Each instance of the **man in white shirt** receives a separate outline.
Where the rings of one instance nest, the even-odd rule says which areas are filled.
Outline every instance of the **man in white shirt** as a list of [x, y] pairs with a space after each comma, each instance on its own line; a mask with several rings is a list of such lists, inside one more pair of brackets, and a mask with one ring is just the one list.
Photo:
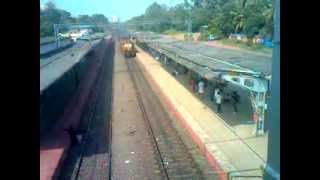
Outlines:
[[204, 83], [201, 79], [198, 84], [198, 92], [200, 95], [204, 94]]
[[215, 97], [217, 105], [217, 110], [219, 114], [221, 111], [222, 96], [220, 92], [218, 90], [216, 97]]
[[215, 88], [214, 91], [214, 99], [216, 99], [217, 93], [220, 92], [219, 88]]

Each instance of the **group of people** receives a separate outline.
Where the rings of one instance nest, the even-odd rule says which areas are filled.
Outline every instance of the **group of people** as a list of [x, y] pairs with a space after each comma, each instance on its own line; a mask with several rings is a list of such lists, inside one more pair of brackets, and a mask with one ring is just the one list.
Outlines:
[[[222, 103], [224, 102], [231, 103], [234, 110], [234, 114], [238, 112], [237, 104], [239, 103], [240, 99], [240, 97], [236, 91], [234, 91], [230, 94], [231, 93], [223, 93], [223, 88], [219, 87], [215, 87], [217, 88], [213, 88], [210, 94], [210, 99], [211, 101], [216, 103], [217, 107], [217, 112], [220, 113], [221, 113], [222, 109], [221, 111]], [[205, 84], [203, 80], [199, 80], [196, 85], [196, 81], [193, 79], [191, 79], [190, 83], [192, 91], [195, 92], [197, 91], [200, 95], [202, 97], [204, 96], [205, 90]]]
[[193, 79], [190, 80], [190, 85], [193, 92], [197, 92], [196, 91], [201, 95], [205, 94], [204, 93], [205, 86], [204, 81], [200, 80], [197, 82]]
[[224, 102], [231, 103], [234, 110], [233, 114], [238, 112], [237, 104], [239, 103], [240, 99], [240, 97], [236, 91], [234, 91], [230, 94], [231, 93], [226, 93], [225, 96], [221, 88], [215, 88], [212, 93], [211, 96], [211, 101], [215, 101], [215, 102], [217, 105], [217, 109], [218, 113], [221, 113], [221, 106], [222, 102]]
[[174, 76], [178, 76], [180, 74], [187, 74], [188, 70], [187, 69], [180, 66], [181, 67], [178, 66], [174, 67], [173, 71], [172, 72], [172, 73]]

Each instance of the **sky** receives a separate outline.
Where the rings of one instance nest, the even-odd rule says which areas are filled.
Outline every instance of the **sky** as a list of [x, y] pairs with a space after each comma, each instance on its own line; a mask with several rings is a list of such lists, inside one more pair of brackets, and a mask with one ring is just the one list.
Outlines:
[[81, 14], [86, 14], [91, 15], [96, 13], [103, 14], [107, 17], [116, 16], [122, 21], [126, 21], [132, 17], [140, 15], [144, 13], [146, 8], [154, 2], [156, 2], [159, 4], [165, 4], [170, 7], [180, 3], [184, 2], [184, 0], [40, 0], [40, 5], [43, 5], [49, 1], [51, 1], [55, 4], [57, 8], [65, 10], [71, 13], [72, 16], [77, 16]]

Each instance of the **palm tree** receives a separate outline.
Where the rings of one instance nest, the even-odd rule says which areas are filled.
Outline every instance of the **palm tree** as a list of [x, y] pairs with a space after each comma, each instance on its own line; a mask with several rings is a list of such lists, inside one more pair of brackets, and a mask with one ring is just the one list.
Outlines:
[[232, 11], [230, 14], [234, 16], [233, 21], [233, 23], [235, 27], [235, 33], [238, 33], [242, 31], [244, 26], [244, 17], [242, 13], [238, 11]]
[[264, 7], [263, 14], [263, 15], [265, 19], [265, 27], [263, 29], [265, 35], [271, 37], [272, 37], [273, 27], [273, 20], [274, 8], [272, 0], [271, 2], [267, 2], [269, 3]]
[[234, 11], [231, 11], [230, 13], [233, 17], [233, 23], [235, 27], [235, 32], [237, 33], [242, 31], [244, 27], [245, 23], [244, 22], [244, 10], [246, 6], [247, 0], [240, 0], [235, 3], [235, 7]]

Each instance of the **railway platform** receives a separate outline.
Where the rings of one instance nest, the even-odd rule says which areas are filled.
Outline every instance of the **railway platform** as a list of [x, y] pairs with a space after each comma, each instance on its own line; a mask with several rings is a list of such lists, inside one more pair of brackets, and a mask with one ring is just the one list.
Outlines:
[[[81, 77], [77, 85], [73, 79], [69, 78], [58, 90], [53, 88], [45, 89], [57, 79], [69, 72], [71, 68], [75, 66], [81, 56], [77, 58], [63, 57], [63, 61], [55, 61], [40, 69], [40, 74], [42, 79], [45, 84], [40, 84], [40, 95], [47, 95], [41, 100], [42, 105], [40, 109], [41, 121], [40, 151], [40, 176], [42, 180], [51, 179], [68, 179], [61, 175], [61, 171], [68, 175], [65, 171], [66, 162], [70, 154], [70, 149], [86, 146], [90, 153], [81, 151], [80, 159], [82, 164], [78, 174], [83, 175], [83, 169], [90, 171], [100, 168], [101, 172], [106, 172], [101, 168], [105, 168], [105, 158], [106, 151], [107, 125], [100, 123], [99, 128], [95, 128], [88, 133], [88, 129], [78, 129], [80, 125], [86, 125], [91, 128], [95, 127], [97, 119], [94, 112], [98, 111], [97, 99], [101, 99], [102, 102], [99, 101], [99, 108], [105, 107], [100, 104], [108, 102], [105, 96], [99, 95], [102, 88], [106, 86], [104, 82], [108, 82], [105, 77], [111, 77], [110, 73], [106, 75], [106, 68], [112, 67], [112, 49], [109, 38], [101, 41], [98, 47], [94, 49], [95, 52], [84, 61], [90, 62], [84, 70], [78, 72]], [[81, 144], [71, 146], [71, 139], [69, 129], [77, 130], [83, 130], [85, 139], [92, 138], [91, 136], [95, 136], [95, 139], [91, 140], [89, 145], [85, 144], [86, 140], [81, 141]], [[100, 166], [96, 168], [87, 168], [91, 162], [97, 162]], [[89, 46], [78, 54], [83, 55], [93, 46]], [[67, 92], [68, 86], [75, 87], [73, 91]], [[102, 179], [99, 175], [106, 175], [102, 173], [98, 174], [96, 172], [95, 177]], [[64, 95], [68, 95], [68, 99], [64, 102], [62, 100]], [[51, 100], [57, 97], [59, 104]], [[70, 166], [75, 165], [71, 163], [66, 163]], [[47, 96], [49, 91], [52, 96]], [[57, 111], [57, 106], [61, 107]], [[100, 113], [100, 117], [104, 114]], [[77, 170], [77, 167], [72, 168]]]
[[162, 67], [160, 62], [156, 61], [153, 57], [143, 51], [142, 49], [138, 48], [137, 59], [139, 65], [145, 74], [154, 91], [155, 91], [168, 111], [174, 114], [182, 125], [186, 128], [191, 138], [197, 145], [212, 167], [222, 180], [232, 177], [249, 176], [259, 179], [262, 174], [261, 167], [265, 165], [267, 148], [267, 135], [263, 136], [246, 138], [242, 135], [241, 136], [230, 127], [219, 114], [216, 113], [181, 84], [168, 72]]
[[40, 145], [40, 178], [41, 180], [52, 179], [57, 179], [58, 176], [61, 169], [60, 167], [61, 167], [63, 161], [66, 157], [66, 152], [67, 150], [70, 146], [70, 142], [69, 135], [65, 132], [59, 132], [48, 138], [45, 142]]

